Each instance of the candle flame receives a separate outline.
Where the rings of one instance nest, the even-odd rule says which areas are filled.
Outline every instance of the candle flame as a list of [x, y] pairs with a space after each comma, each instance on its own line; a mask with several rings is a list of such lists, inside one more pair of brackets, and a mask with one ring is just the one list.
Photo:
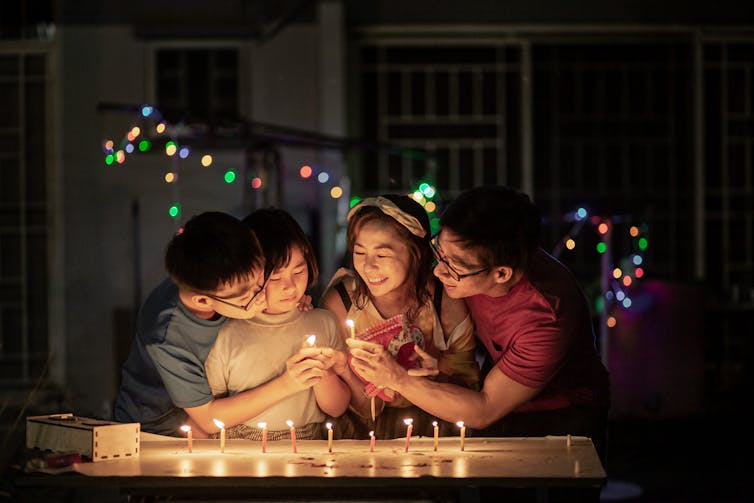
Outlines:
[[350, 319], [346, 319], [345, 324], [346, 322], [346, 325], [352, 328], [354, 327], [354, 321]]
[[191, 427], [187, 425], [182, 425], [180, 428], [181, 430], [185, 432], [189, 432], [191, 431]]
[[433, 421], [432, 423], [433, 427], [437, 427], [438, 426], [438, 422], [437, 421]]
[[370, 431], [369, 434], [370, 437], [374, 437], [374, 431]]
[[293, 423], [294, 424], [292, 420], [287, 420], [286, 423], [289, 427], [293, 427]]
[[327, 424], [325, 425], [328, 430], [332, 429], [332, 423], [328, 422], [329, 423], [325, 423]]
[[263, 429], [267, 427], [267, 423], [265, 422], [259, 422], [258, 424], [257, 422], [257, 427], [261, 429]]
[[307, 343], [311, 346], [315, 346], [314, 345], [316, 341], [316, 335], [311, 335], [306, 338]]
[[464, 428], [464, 422], [462, 421], [458, 421], [456, 424], [457, 426], [462, 428], [463, 426]]
[[403, 420], [404, 422], [407, 426], [412, 424], [413, 420], [414, 419], [408, 418]]
[[224, 428], [225, 424], [221, 421], [217, 419], [213, 419], [214, 424], [219, 428]]

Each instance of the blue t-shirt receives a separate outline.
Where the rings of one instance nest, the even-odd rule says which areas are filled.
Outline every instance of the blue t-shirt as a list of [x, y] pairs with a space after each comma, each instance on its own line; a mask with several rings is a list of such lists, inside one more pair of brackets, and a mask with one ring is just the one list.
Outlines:
[[221, 327], [229, 318], [223, 317], [211, 320], [202, 319], [189, 312], [179, 299], [178, 287], [168, 278], [154, 289], [141, 307], [137, 320], [136, 334], [127, 360], [122, 368], [120, 387], [114, 409], [114, 420], [121, 422], [139, 422], [143, 431], [166, 435], [178, 435], [180, 426], [185, 423], [187, 415], [183, 409], [201, 406], [211, 401], [213, 397], [206, 377], [204, 363]]

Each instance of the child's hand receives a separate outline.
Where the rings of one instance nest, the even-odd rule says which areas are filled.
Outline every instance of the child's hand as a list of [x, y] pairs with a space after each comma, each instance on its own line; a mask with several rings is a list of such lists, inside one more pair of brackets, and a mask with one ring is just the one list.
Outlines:
[[293, 384], [294, 387], [302, 390], [310, 388], [318, 383], [328, 372], [318, 357], [321, 353], [321, 348], [311, 347], [301, 349], [286, 360], [286, 374]]
[[329, 347], [321, 348], [322, 352], [320, 359], [325, 369], [330, 369], [338, 375], [342, 375], [346, 371], [347, 365], [347, 357], [345, 353], [336, 349]]
[[299, 311], [304, 312], [310, 311], [313, 307], [312, 301], [312, 297], [308, 294], [304, 294], [300, 300], [297, 305]]
[[439, 375], [438, 360], [427, 353], [418, 345], [414, 345], [415, 354], [411, 357], [413, 361], [419, 360], [421, 368], [408, 370], [408, 374], [411, 376], [434, 376]]

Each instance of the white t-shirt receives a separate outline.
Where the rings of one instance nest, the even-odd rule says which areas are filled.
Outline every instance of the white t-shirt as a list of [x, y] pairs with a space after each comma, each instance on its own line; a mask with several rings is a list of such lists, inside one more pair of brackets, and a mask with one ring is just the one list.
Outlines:
[[[231, 320], [223, 326], [205, 364], [207, 376], [214, 397], [230, 396], [259, 386], [283, 374], [286, 369], [286, 360], [298, 351], [308, 336], [312, 334], [317, 335], [315, 346], [332, 347], [345, 352], [345, 344], [338, 330], [334, 316], [327, 310], [317, 308], [305, 313], [295, 309], [287, 313], [273, 315], [262, 313], [249, 320]], [[257, 416], [246, 421], [246, 425], [254, 427], [260, 422], [266, 422], [269, 430], [287, 430], [286, 420], [291, 420], [297, 427], [324, 421], [325, 415], [317, 405], [313, 389], [309, 388], [284, 398]]]

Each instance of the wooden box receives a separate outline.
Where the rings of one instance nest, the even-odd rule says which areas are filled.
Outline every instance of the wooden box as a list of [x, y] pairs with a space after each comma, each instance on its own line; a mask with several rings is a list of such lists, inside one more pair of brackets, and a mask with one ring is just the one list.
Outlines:
[[119, 423], [75, 416], [71, 413], [26, 417], [26, 447], [59, 452], [75, 452], [89, 458], [94, 462], [106, 460], [139, 456], [140, 435], [140, 423]]

